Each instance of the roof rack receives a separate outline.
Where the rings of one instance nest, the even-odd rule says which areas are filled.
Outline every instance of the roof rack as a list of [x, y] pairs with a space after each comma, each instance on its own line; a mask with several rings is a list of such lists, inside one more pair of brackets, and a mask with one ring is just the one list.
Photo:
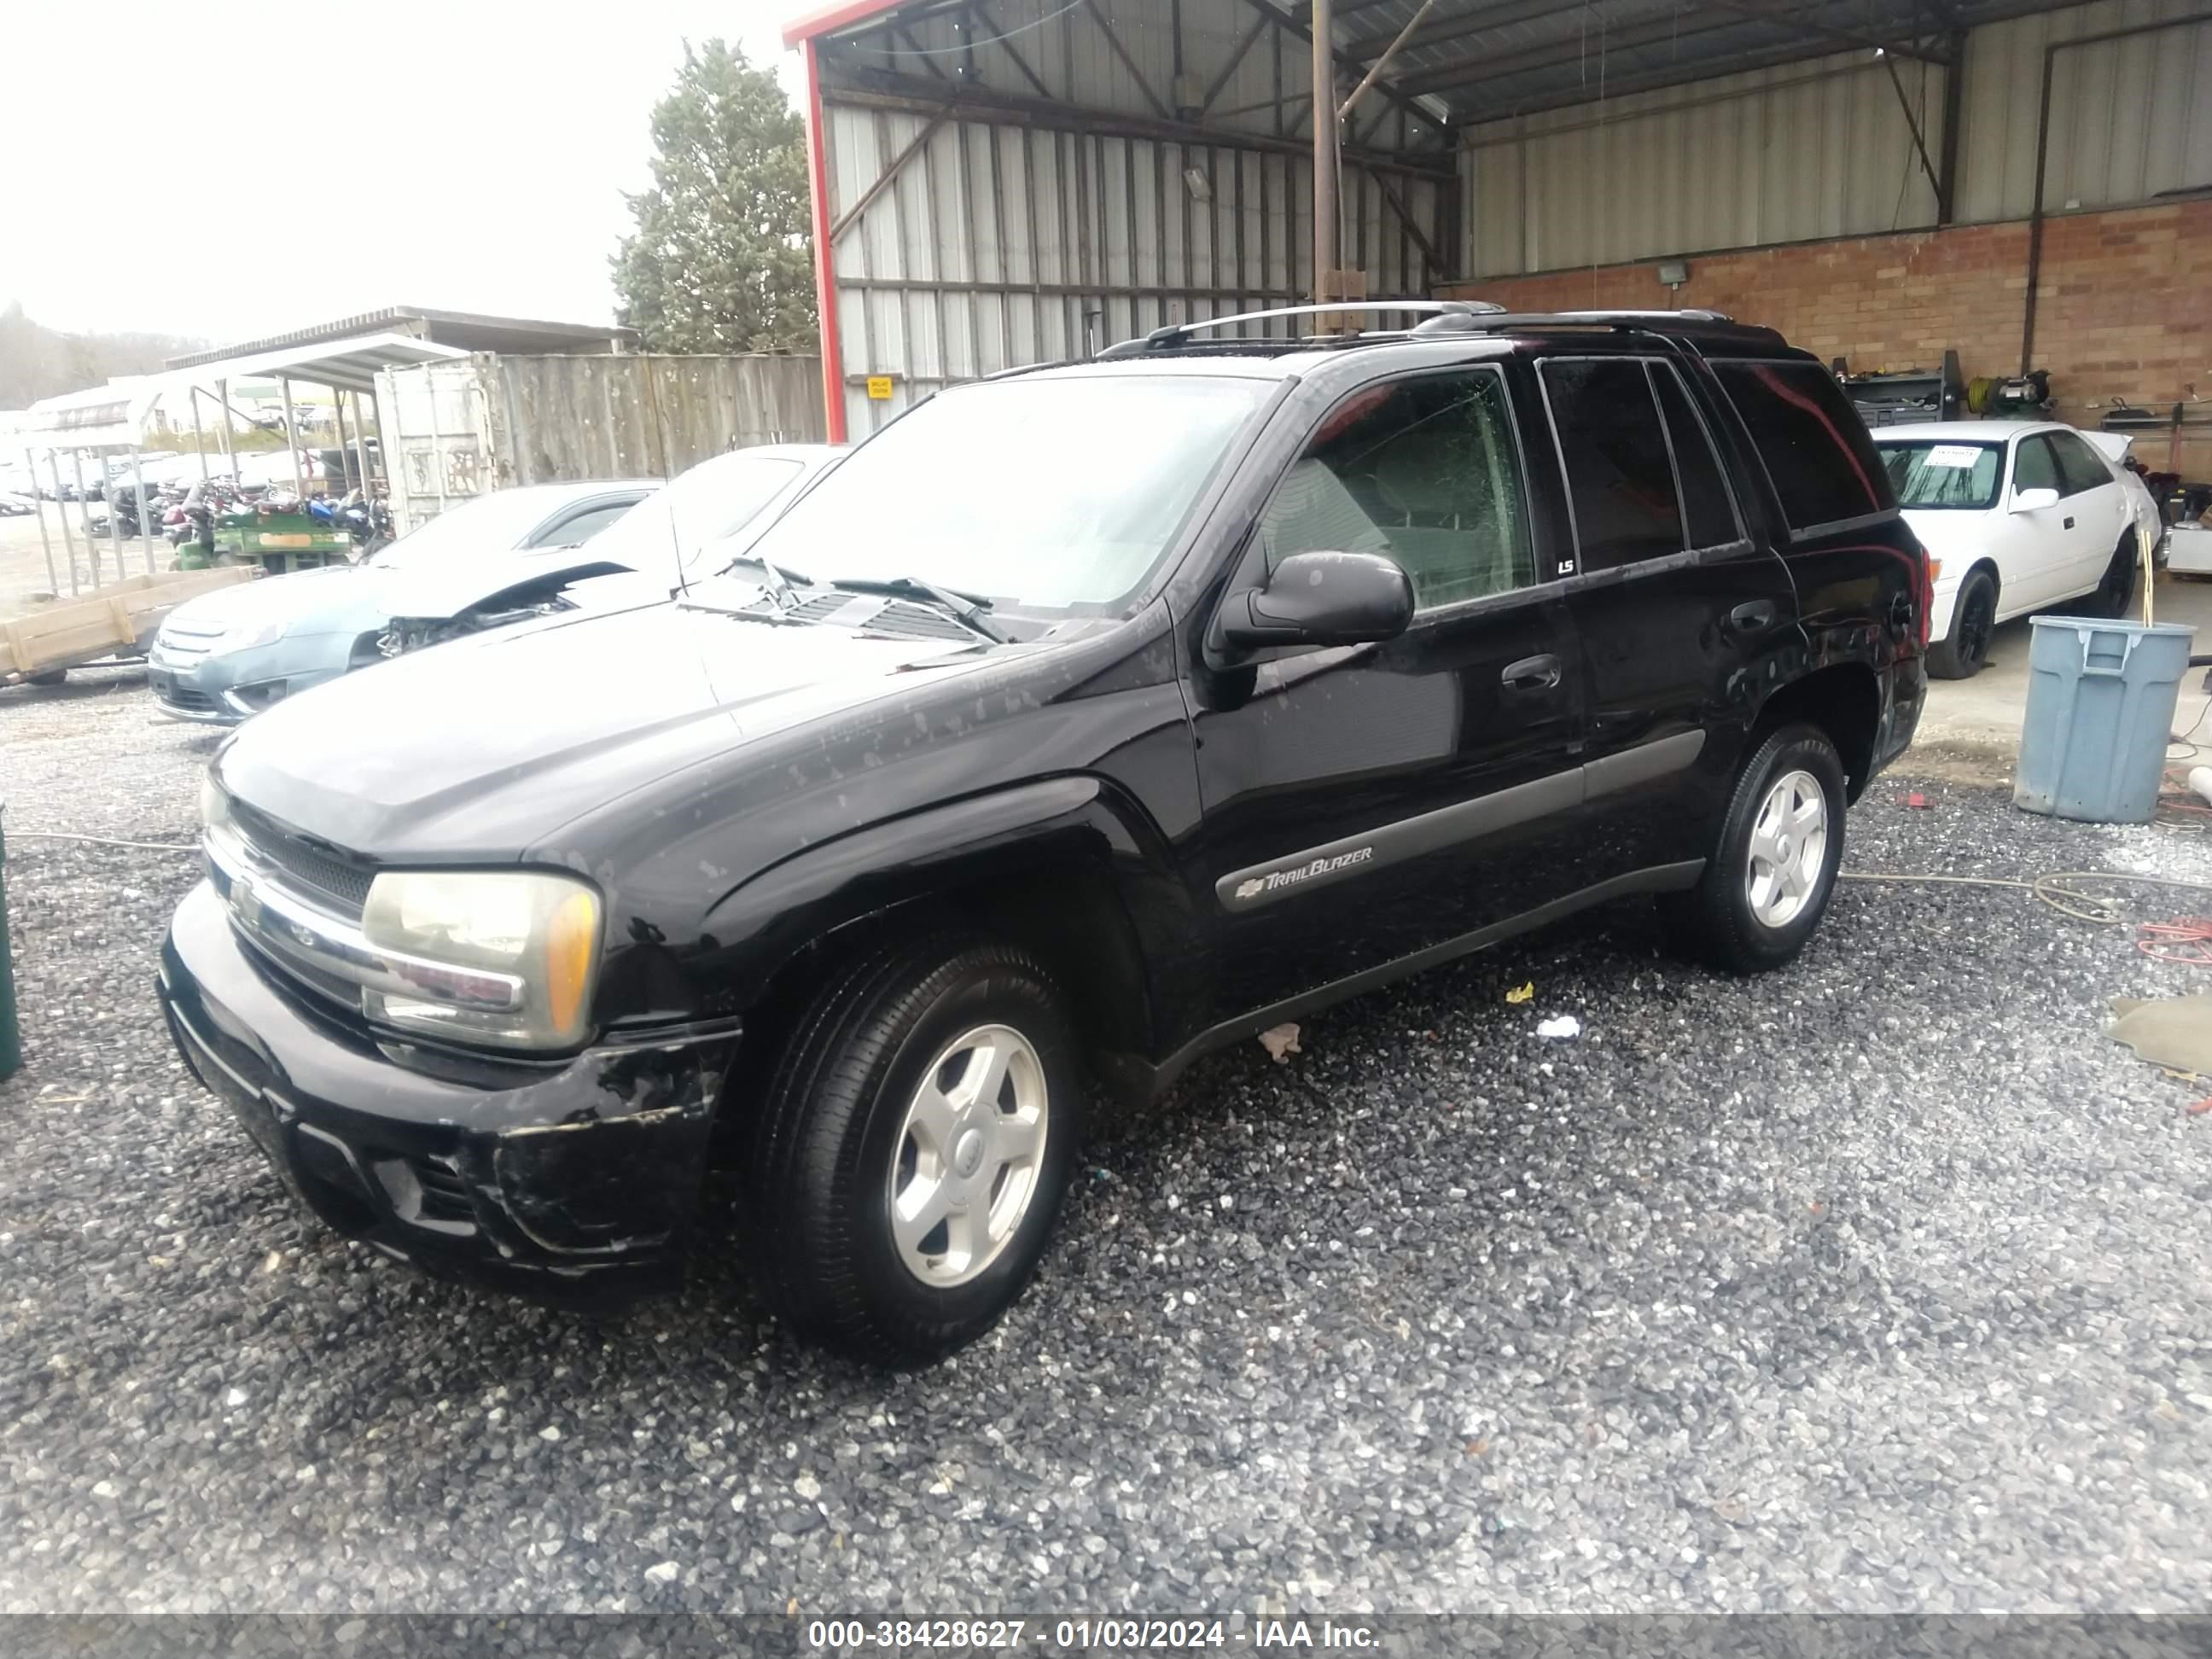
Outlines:
[[1474, 317], [1488, 313], [1504, 313], [1504, 307], [1488, 301], [1410, 299], [1371, 299], [1303, 305], [1267, 309], [1165, 325], [1141, 337], [1120, 342], [1097, 353], [1099, 358], [1123, 357], [1174, 349], [1188, 343], [1191, 335], [1251, 323], [1294, 317], [1382, 312], [1426, 313], [1431, 321], [1444, 317]]
[[1504, 330], [1564, 326], [1601, 327], [1638, 331], [1662, 331], [1679, 328], [1761, 336], [1771, 335], [1773, 331], [1759, 325], [1741, 323], [1723, 313], [1703, 308], [1602, 310], [1516, 313], [1493, 307], [1478, 313], [1453, 313], [1428, 319], [1415, 326], [1411, 333], [1422, 337], [1464, 332], [1492, 332]]

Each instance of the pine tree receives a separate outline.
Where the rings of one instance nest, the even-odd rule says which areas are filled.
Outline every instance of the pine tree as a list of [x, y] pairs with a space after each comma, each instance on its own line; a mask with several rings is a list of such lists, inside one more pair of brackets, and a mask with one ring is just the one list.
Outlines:
[[647, 350], [709, 353], [811, 350], [817, 342], [807, 170], [803, 126], [771, 71], [751, 66], [742, 50], [714, 38], [696, 50], [689, 44], [675, 88], [655, 106], [651, 126], [656, 150], [651, 188], [626, 198], [638, 227], [612, 258], [620, 321], [638, 330]]

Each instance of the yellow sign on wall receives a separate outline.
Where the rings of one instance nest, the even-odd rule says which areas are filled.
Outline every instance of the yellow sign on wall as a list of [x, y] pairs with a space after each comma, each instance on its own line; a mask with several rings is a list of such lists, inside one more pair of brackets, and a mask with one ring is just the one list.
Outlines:
[[893, 379], [888, 375], [872, 375], [866, 378], [866, 386], [867, 399], [873, 401], [890, 401], [893, 395]]

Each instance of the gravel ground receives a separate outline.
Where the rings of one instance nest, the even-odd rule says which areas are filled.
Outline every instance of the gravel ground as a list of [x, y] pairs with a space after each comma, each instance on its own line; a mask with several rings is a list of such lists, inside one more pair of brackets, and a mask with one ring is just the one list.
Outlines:
[[[117, 550], [104, 533], [88, 542], [81, 532], [82, 516], [70, 520], [71, 537], [64, 538], [62, 512], [82, 514], [82, 507], [72, 503], [63, 508], [49, 501], [44, 504], [45, 539], [41, 539], [39, 518], [30, 514], [0, 517], [0, 617], [37, 608], [39, 595], [53, 594], [70, 598], [71, 551], [82, 596], [94, 594], [94, 557], [100, 583], [113, 582], [117, 574]], [[122, 573], [138, 575], [147, 569], [147, 555], [151, 550], [157, 570], [167, 570], [173, 567], [174, 551], [163, 541], [125, 540], [121, 549]]]
[[[1800, 964], [1759, 981], [1727, 981], [1656, 957], [1648, 913], [1628, 906], [1314, 1018], [1285, 1065], [1250, 1044], [1204, 1063], [1161, 1106], [1104, 1125], [1040, 1280], [992, 1339], [929, 1374], [885, 1378], [795, 1346], [757, 1310], [728, 1250], [711, 1252], [684, 1298], [603, 1325], [432, 1284], [314, 1230], [172, 1054], [149, 988], [161, 926], [195, 873], [188, 858], [27, 838], [33, 829], [184, 841], [210, 734], [155, 721], [140, 678], [123, 672], [0, 696], [0, 775], [27, 1066], [0, 1091], [9, 1151], [0, 1202], [0, 1607], [18, 1610], [1141, 1609], [2201, 1609], [2212, 1603], [2212, 1119], [2185, 1113], [2196, 1094], [2100, 1035], [2104, 999], [2212, 986], [2010, 890], [1849, 885]], [[2118, 867], [2212, 882], [2212, 836], [2064, 825], [2016, 815], [2001, 796], [1936, 784], [1920, 811], [1891, 776], [1850, 818], [1851, 867], [1996, 874]], [[2142, 901], [2145, 918], [2212, 907], [2170, 891]], [[1577, 1014], [1579, 1040], [1540, 1042], [1539, 1019]]]

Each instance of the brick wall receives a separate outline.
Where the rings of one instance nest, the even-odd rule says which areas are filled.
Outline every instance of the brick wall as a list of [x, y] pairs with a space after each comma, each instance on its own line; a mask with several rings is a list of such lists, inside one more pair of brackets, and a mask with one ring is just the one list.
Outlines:
[[[1946, 347], [1958, 349], [1966, 376], [2010, 375], [2018, 367], [2026, 284], [2027, 224], [2015, 222], [1690, 257], [1691, 279], [1673, 295], [1657, 282], [1654, 262], [1467, 283], [1438, 290], [1448, 297], [1492, 299], [1513, 309], [1695, 307], [1778, 328], [1792, 343], [1863, 371], [1936, 366]], [[2212, 398], [2212, 200], [2056, 216], [2046, 222], [2033, 366], [2051, 370], [2060, 418], [2094, 428], [2098, 409], [2116, 396], [2162, 409], [2184, 395], [2188, 382]], [[2181, 469], [2191, 477], [2212, 477], [2212, 437], [2185, 441]], [[2162, 433], [2137, 439], [2137, 453], [2154, 470], [2166, 466], [2167, 441]]]

